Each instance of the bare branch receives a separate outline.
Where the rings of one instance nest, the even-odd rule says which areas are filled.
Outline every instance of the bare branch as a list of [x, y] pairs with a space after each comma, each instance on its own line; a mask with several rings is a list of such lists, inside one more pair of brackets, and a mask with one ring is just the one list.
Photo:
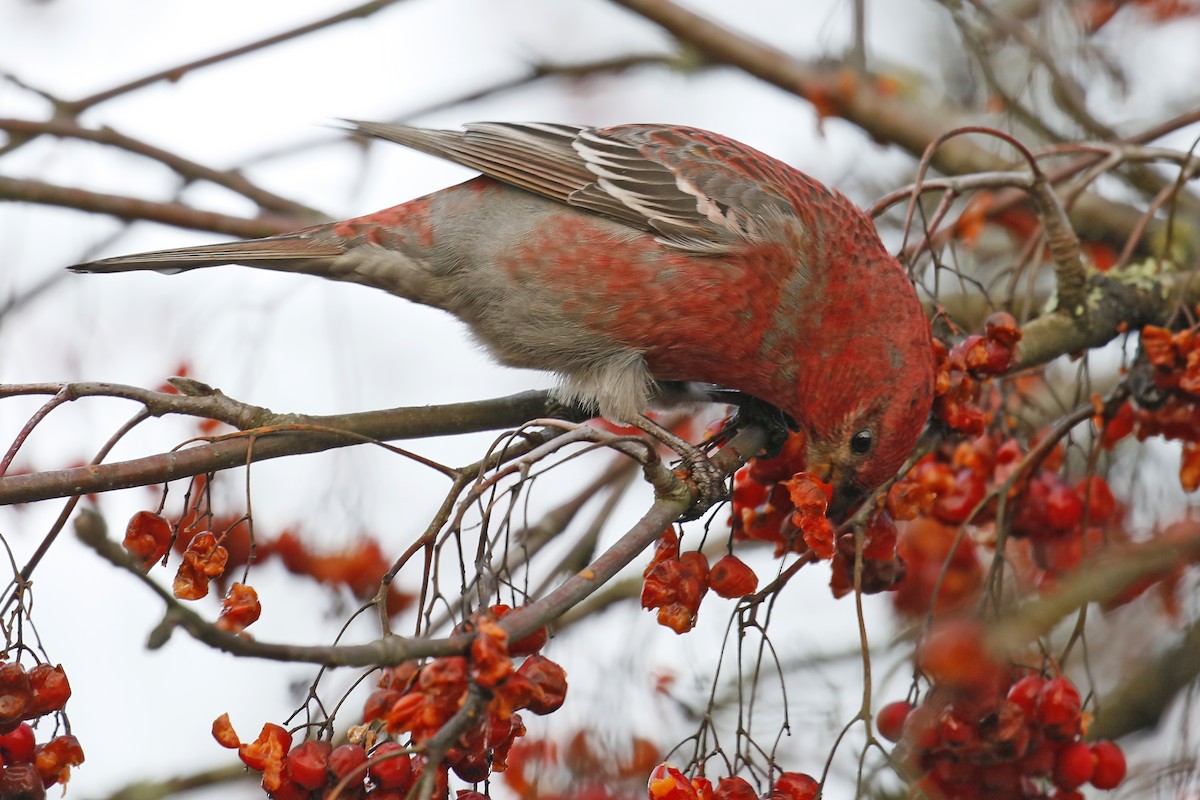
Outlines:
[[367, 18], [401, 0], [371, 0], [338, 13], [231, 49], [155, 72], [137, 79], [68, 103], [64, 111], [74, 116], [91, 107], [120, 96], [160, 82], [174, 82], [180, 80], [190, 73], [209, 66], [229, 61], [239, 57], [349, 21]]
[[[361, 444], [365, 438], [381, 441], [448, 435], [517, 426], [528, 420], [556, 410], [545, 392], [529, 392], [495, 400], [437, 406], [412, 407], [330, 416], [273, 415], [263, 420], [269, 425], [284, 425], [288, 428], [272, 432], [269, 427], [253, 438], [242, 436], [221, 438], [204, 445], [123, 462], [0, 478], [0, 505], [26, 502], [154, 484], [239, 466], [252, 462]], [[311, 430], [296, 430], [303, 425]]]
[[0, 129], [14, 135], [31, 136], [43, 134], [104, 144], [139, 155], [158, 162], [174, 171], [187, 181], [205, 180], [233, 191], [254, 202], [264, 209], [286, 216], [301, 219], [307, 218], [313, 223], [325, 221], [329, 218], [311, 208], [268, 191], [256, 185], [235, 170], [217, 170], [121, 133], [107, 127], [99, 129], [86, 128], [70, 120], [59, 118], [43, 121], [0, 118]]
[[161, 223], [187, 229], [202, 230], [243, 238], [259, 238], [293, 230], [312, 221], [305, 218], [266, 216], [250, 219], [195, 209], [181, 204], [150, 201], [134, 197], [103, 193], [52, 184], [41, 181], [0, 176], [0, 202], [11, 201], [59, 206], [91, 212], [108, 214], [124, 220], [141, 220]]

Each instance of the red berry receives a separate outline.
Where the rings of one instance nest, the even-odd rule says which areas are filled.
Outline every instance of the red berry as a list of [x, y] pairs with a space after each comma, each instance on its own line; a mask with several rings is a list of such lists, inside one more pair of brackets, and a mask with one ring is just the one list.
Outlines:
[[486, 752], [469, 752], [463, 754], [451, 764], [454, 773], [466, 783], [479, 783], [487, 779], [491, 769]]
[[1090, 780], [1093, 786], [1100, 789], [1113, 789], [1121, 783], [1126, 773], [1126, 761], [1123, 753], [1119, 746], [1109, 741], [1099, 741], [1092, 744], [1091, 749], [1095, 764], [1093, 773]]
[[1053, 774], [1053, 781], [1056, 786], [1063, 789], [1074, 789], [1090, 780], [1094, 772], [1095, 760], [1090, 746], [1083, 742], [1077, 741], [1065, 745], [1058, 752]]
[[1046, 522], [1052, 527], [1060, 531], [1070, 530], [1079, 524], [1082, 517], [1083, 507], [1082, 502], [1074, 489], [1064, 484], [1056, 482], [1051, 489], [1046, 498]]
[[692, 783], [678, 770], [664, 763], [654, 768], [649, 777], [647, 785], [647, 795], [649, 800], [697, 800], [698, 794]]
[[713, 565], [709, 573], [709, 580], [710, 588], [720, 596], [729, 599], [739, 598], [753, 593], [757, 589], [758, 578], [751, 568], [733, 554], [726, 554]]
[[1022, 333], [1014, 317], [1007, 312], [998, 311], [991, 314], [985, 321], [985, 334], [987, 338], [1009, 347], [1014, 345], [1022, 338]]
[[301, 743], [291, 750], [284, 763], [285, 773], [301, 786], [309, 790], [314, 790], [326, 785], [327, 769], [332, 749], [330, 742], [309, 740]]
[[1088, 521], [1090, 525], [1101, 525], [1109, 519], [1114, 513], [1117, 505], [1116, 500], [1107, 482], [1099, 476], [1091, 476], [1078, 482], [1075, 489], [1081, 500], [1086, 501], [1088, 513]]
[[974, 725], [952, 706], [943, 710], [938, 718], [938, 734], [942, 744], [952, 748], [958, 748], [977, 741], [976, 729]]
[[379, 745], [371, 752], [369, 773], [378, 786], [386, 788], [410, 789], [414, 778], [410, 756], [404, 752], [407, 748], [395, 742], [386, 742]]
[[904, 721], [901, 735], [915, 751], [922, 752], [934, 749], [939, 746], [937, 711], [927, 705], [921, 705], [911, 710]]
[[70, 768], [82, 764], [85, 759], [81, 746], [74, 735], [65, 734], [56, 737], [37, 748], [34, 758], [34, 765], [41, 777], [44, 785], [48, 786], [57, 783], [66, 783], [70, 773]]
[[768, 796], [768, 800], [815, 800], [821, 787], [817, 780], [808, 774], [793, 772], [783, 772], [776, 781], [772, 793]]
[[757, 800], [757, 794], [753, 787], [745, 779], [738, 777], [728, 777], [720, 779], [713, 796], [714, 800]]
[[1078, 733], [1080, 720], [1081, 702], [1079, 694], [1072, 682], [1063, 676], [1046, 681], [1039, 693], [1036, 718], [1047, 730], [1048, 734], [1070, 739]]
[[895, 701], [882, 707], [876, 716], [876, 725], [880, 735], [891, 742], [898, 742], [901, 738], [904, 723], [913, 708], [911, 704], [906, 701]]
[[976, 472], [968, 469], [962, 469], [956, 474], [951, 489], [945, 493], [940, 493], [932, 508], [932, 515], [946, 524], [958, 524], [964, 522], [975, 508], [983, 499], [986, 493], [986, 486], [983, 476]]
[[312, 794], [310, 790], [298, 783], [293, 779], [281, 776], [276, 783], [274, 788], [267, 790], [271, 800], [310, 800]]
[[330, 754], [328, 760], [328, 769], [340, 781], [353, 771], [359, 779], [365, 776], [366, 770], [361, 768], [367, 762], [367, 755], [365, 750], [360, 744], [344, 744], [333, 750]]
[[46, 796], [44, 784], [39, 773], [31, 763], [8, 764], [0, 773], [0, 797], [13, 800], [43, 800]]
[[1007, 694], [1007, 699], [1019, 706], [1029, 720], [1033, 720], [1036, 716], [1038, 698], [1046, 680], [1039, 675], [1028, 675], [1019, 680], [1011, 686]]
[[0, 752], [3, 756], [5, 763], [24, 762], [32, 762], [34, 757], [36, 741], [34, 732], [28, 723], [21, 723], [16, 729], [0, 736]]
[[71, 695], [71, 689], [62, 665], [38, 664], [28, 671], [31, 693], [30, 705], [25, 712], [27, 719], [53, 711], [61, 710]]
[[999, 666], [988, 652], [982, 628], [976, 621], [962, 618], [941, 621], [934, 625], [918, 648], [918, 665], [934, 683], [946, 684], [950, 688], [981, 691], [993, 686], [1002, 679]]

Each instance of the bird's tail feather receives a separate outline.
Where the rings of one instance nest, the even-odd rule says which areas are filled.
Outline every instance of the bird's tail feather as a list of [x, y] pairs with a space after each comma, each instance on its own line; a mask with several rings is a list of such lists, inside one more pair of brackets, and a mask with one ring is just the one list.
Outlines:
[[103, 259], [70, 266], [70, 270], [79, 273], [108, 273], [132, 271], [156, 271], [169, 274], [200, 268], [231, 264], [281, 271], [320, 274], [327, 271], [329, 264], [345, 253], [345, 248], [333, 243], [315, 241], [307, 236], [289, 234], [261, 239], [241, 241], [155, 251]]

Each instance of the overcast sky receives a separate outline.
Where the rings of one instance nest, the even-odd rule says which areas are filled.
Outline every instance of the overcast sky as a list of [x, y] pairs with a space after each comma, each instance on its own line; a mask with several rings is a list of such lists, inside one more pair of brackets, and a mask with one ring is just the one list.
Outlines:
[[[362, 22], [353, 22], [103, 104], [83, 117], [215, 167], [243, 167], [261, 185], [339, 217], [373, 211], [459, 181], [469, 172], [393, 145], [378, 146], [365, 158], [327, 126], [338, 118], [393, 119], [447, 97], [523, 74], [530, 60], [572, 62], [669, 47], [657, 29], [600, 0], [408, 0]], [[176, 276], [69, 276], [0, 324], [0, 382], [102, 380], [154, 387], [186, 359], [194, 376], [241, 400], [281, 411], [325, 413], [483, 398], [551, 385], [548, 376], [492, 366], [449, 317], [358, 287], [231, 268]], [[64, 663], [75, 691], [68, 710], [89, 761], [71, 783], [70, 797], [96, 797], [138, 777], [162, 776], [230, 760], [207, 733], [213, 718], [228, 709], [239, 732], [251, 737], [264, 721], [282, 722], [296, 705], [293, 682], [308, 683], [313, 670], [223, 657], [179, 634], [161, 651], [146, 655], [142, 643], [162, 612], [156, 598], [70, 541], [61, 541], [35, 575], [36, 620], [51, 659]], [[694, 75], [647, 70], [631, 75], [540, 85], [415, 118], [419, 124], [448, 127], [476, 119], [537, 120], [603, 124], [664, 120], [703, 126], [740, 138], [844, 190], [863, 203], [906, 182], [909, 159], [830, 119], [820, 135], [809, 104], [726, 69]], [[313, 0], [279, 3], [238, 0], [5, 0], [0, 6], [0, 69], [35, 87], [69, 100], [333, 13], [349, 3]], [[266, 530], [298, 523], [311, 541], [337, 543], [367, 530], [399, 550], [422, 528], [445, 481], [380, 453], [341, 453], [255, 467], [255, 519]], [[0, 203], [0, 296], [20, 292], [81, 258], [216, 240], [208, 234], [138, 223], [97, 252], [93, 251], [121, 226], [104, 216]], [[178, 189], [164, 169], [98, 146], [42, 139], [0, 163], [5, 173], [102, 191], [169, 199]], [[706, 2], [688, 4], [805, 58], [841, 54], [848, 43], [849, 2]], [[892, 0], [869, 4], [873, 65], [931, 79], [945, 69], [951, 28], [931, 2]], [[1138, 90], [1121, 102], [1131, 126], [1192, 93], [1200, 75], [1194, 53], [1172, 67], [1145, 55], [1180, 51], [1195, 27], [1153, 32], [1127, 24], [1113, 29]], [[61, 410], [32, 439], [17, 466], [51, 468], [88, 459], [135, 408], [113, 401], [92, 401]], [[272, 592], [286, 582], [270, 568], [256, 581], [265, 606], [254, 635], [274, 641], [327, 642], [340, 619], [327, 594], [304, 585]], [[705, 607], [707, 630], [680, 640], [630, 608], [615, 622], [631, 649], [614, 660], [632, 669], [684, 659], [703, 677], [712, 660], [703, 644], [719, 633], [729, 609], [710, 599]], [[799, 654], [853, 648], [852, 604], [829, 601], [824, 568], [789, 586], [789, 602], [805, 610], [805, 624], [785, 643]], [[649, 688], [605, 685], [590, 643], [565, 639], [551, 646], [572, 675], [572, 692], [557, 729], [580, 723], [591, 703], [620, 702]], [[853, 695], [830, 706], [821, 698], [797, 698], [798, 718], [815, 722], [813, 735], [797, 729], [794, 768], [819, 772], [831, 730], [853, 711]], [[0, 510], [0, 531], [23, 563], [60, 507], [45, 503], [18, 511]], [[186, 425], [167, 420], [147, 426], [118, 448], [113, 460], [156, 452], [191, 435]], [[0, 116], [44, 118], [50, 105], [10, 81], [0, 81]], [[489, 436], [421, 444], [421, 453], [456, 464], [473, 460]], [[232, 214], [253, 214], [247, 201], [208, 185], [184, 191], [188, 202]], [[104, 498], [100, 508], [113, 526], [157, 500], [147, 489]], [[0, 403], [0, 433], [6, 446], [38, 403]], [[259, 159], [263, 153], [321, 139], [332, 143], [287, 157]], [[640, 712], [647, 726], [664, 712], [647, 699]], [[229, 480], [228, 502], [237, 503], [241, 486]], [[647, 497], [643, 492], [627, 505], [631, 515]]]

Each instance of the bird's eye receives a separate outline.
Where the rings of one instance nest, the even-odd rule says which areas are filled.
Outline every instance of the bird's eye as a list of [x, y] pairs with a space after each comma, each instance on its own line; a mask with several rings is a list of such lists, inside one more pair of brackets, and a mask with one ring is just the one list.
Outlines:
[[870, 429], [864, 429], [855, 433], [852, 437], [850, 443], [850, 447], [853, 454], [860, 456], [867, 454], [871, 450], [873, 439]]

